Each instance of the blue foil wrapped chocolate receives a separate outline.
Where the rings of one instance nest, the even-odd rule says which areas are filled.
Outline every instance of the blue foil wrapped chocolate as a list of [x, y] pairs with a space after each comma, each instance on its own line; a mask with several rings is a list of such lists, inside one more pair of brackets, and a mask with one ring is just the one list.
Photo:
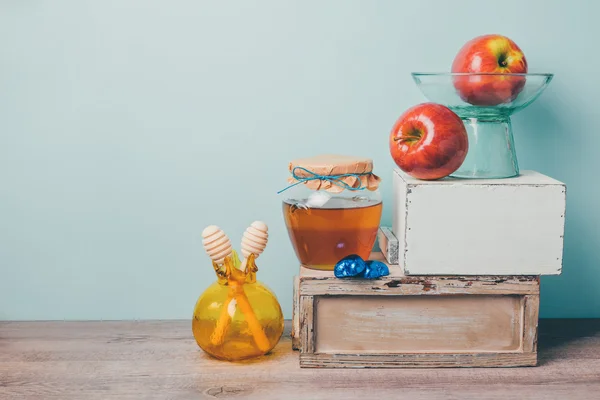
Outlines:
[[366, 261], [366, 268], [361, 276], [367, 279], [375, 279], [380, 277], [389, 275], [389, 270], [388, 266], [384, 263], [379, 261], [374, 260]]
[[363, 273], [367, 267], [367, 263], [359, 256], [355, 254], [353, 254], [343, 258], [335, 265], [334, 270], [334, 275], [338, 278], [354, 277], [359, 275]]
[[384, 263], [376, 260], [364, 261], [360, 256], [353, 254], [342, 259], [335, 265], [334, 274], [337, 278], [344, 278], [353, 277], [367, 279], [376, 279], [380, 277], [389, 275], [389, 267]]

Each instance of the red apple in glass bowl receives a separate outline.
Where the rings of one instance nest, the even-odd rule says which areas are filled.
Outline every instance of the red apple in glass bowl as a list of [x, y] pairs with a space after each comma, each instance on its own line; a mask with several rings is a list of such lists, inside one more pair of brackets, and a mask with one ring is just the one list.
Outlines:
[[452, 72], [465, 75], [454, 75], [454, 85], [460, 96], [467, 103], [478, 106], [492, 106], [509, 103], [514, 101], [525, 85], [525, 75], [528, 71], [527, 61], [523, 52], [516, 43], [506, 36], [493, 34], [476, 37], [465, 44], [459, 51], [452, 64]]
[[394, 125], [390, 134], [389, 141], [391, 155], [395, 162], [402, 171], [418, 179], [427, 180], [440, 179], [453, 173], [461, 166], [467, 154], [468, 148], [468, 136], [463, 122], [455, 113], [445, 106], [434, 103], [423, 103], [410, 108], [400, 116]]

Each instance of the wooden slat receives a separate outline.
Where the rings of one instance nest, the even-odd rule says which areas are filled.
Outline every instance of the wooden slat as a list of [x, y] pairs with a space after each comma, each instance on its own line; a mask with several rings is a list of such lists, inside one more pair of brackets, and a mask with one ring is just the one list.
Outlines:
[[291, 351], [290, 321], [286, 321], [286, 332], [272, 353], [259, 359], [240, 363], [231, 363], [213, 359], [198, 348], [191, 334], [191, 321], [97, 322], [0, 322], [0, 399], [88, 400], [113, 399], [214, 399], [218, 398], [276, 400], [292, 398], [321, 399], [337, 398], [352, 400], [401, 398], [419, 400], [454, 398], [459, 399], [552, 399], [587, 400], [597, 398], [600, 388], [600, 320], [588, 319], [541, 320], [539, 328], [538, 368], [444, 369], [390, 369], [383, 372], [377, 369], [300, 369], [298, 352]]
[[491, 353], [521, 353], [523, 329], [522, 312], [523, 305], [522, 296], [394, 296], [321, 296], [316, 298], [314, 312], [317, 331], [315, 338], [315, 353], [340, 354], [362, 354], [369, 361], [368, 354], [397, 354], [418, 353], [452, 353], [456, 354]]
[[523, 315], [523, 352], [537, 352], [538, 321], [539, 315], [539, 295], [530, 295], [524, 296]]
[[300, 335], [299, 328], [300, 330], [299, 317], [299, 312], [298, 308], [299, 304], [299, 291], [298, 287], [299, 283], [299, 276], [295, 276], [293, 283], [293, 306], [292, 308], [293, 312], [292, 323], [291, 336], [292, 346], [293, 350], [299, 350], [300, 346]]
[[314, 296], [301, 296], [300, 299], [299, 313], [300, 339], [300, 353], [313, 353], [315, 342], [314, 338], [315, 334], [314, 325]]
[[414, 368], [437, 368], [460, 367], [519, 367], [536, 365], [537, 359], [537, 353], [501, 353], [451, 354], [363, 354], [312, 354], [300, 353], [300, 366], [306, 368]]
[[475, 278], [455, 277], [397, 277], [389, 276], [374, 280], [352, 279], [338, 279], [333, 276], [321, 279], [301, 277], [300, 296], [339, 295], [370, 295], [377, 296], [400, 295], [481, 295], [534, 295], [539, 294], [539, 282], [537, 278], [525, 277], [518, 278], [512, 277], [479, 277]]

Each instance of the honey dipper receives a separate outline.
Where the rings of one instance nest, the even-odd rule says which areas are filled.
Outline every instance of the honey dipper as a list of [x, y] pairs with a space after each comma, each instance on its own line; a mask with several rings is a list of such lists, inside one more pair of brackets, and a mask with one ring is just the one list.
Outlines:
[[224, 258], [231, 255], [233, 248], [232, 250], [231, 242], [222, 229], [214, 225], [212, 225], [205, 228], [202, 233], [203, 239], [203, 243], [205, 250], [214, 263], [219, 264], [223, 264]]
[[[246, 230], [242, 238], [241, 245], [241, 249], [244, 260], [242, 264], [242, 270], [245, 270], [245, 267], [251, 254], [253, 254], [254, 258], [258, 258], [265, 248], [268, 240], [268, 227], [263, 221], [255, 221]], [[236, 293], [240, 293], [244, 296], [236, 296], [237, 303], [245, 317], [249, 327], [254, 337], [257, 347], [262, 351], [268, 351], [270, 348], [270, 343], [247, 298], [244, 292], [243, 285], [236, 285]]]
[[[223, 265], [225, 257], [230, 257], [233, 251], [230, 241], [222, 229], [215, 225], [212, 225], [205, 228], [202, 233], [204, 247], [207, 254], [216, 265]], [[230, 289], [228, 296], [223, 305], [223, 310], [217, 322], [214, 330], [211, 336], [211, 343], [216, 346], [223, 344], [225, 335], [230, 323], [230, 316], [227, 311], [231, 302], [234, 297], [234, 291]]]
[[255, 258], [258, 258], [265, 248], [268, 241], [268, 227], [263, 221], [255, 221], [246, 230], [243, 235], [241, 243], [241, 251], [244, 258], [242, 270], [245, 266], [245, 265], [250, 254], [254, 254]]
[[[227, 279], [230, 286], [227, 298], [222, 307], [222, 311], [211, 337], [211, 343], [216, 346], [222, 345], [224, 341], [226, 332], [229, 327], [232, 315], [229, 312], [231, 301], [235, 299], [237, 304], [244, 315], [258, 347], [263, 351], [269, 350], [269, 341], [264, 332], [247, 298], [243, 289], [243, 285], [232, 279]], [[203, 243], [205, 250], [214, 263], [219, 265], [225, 263], [225, 258], [231, 256], [233, 250], [229, 239], [221, 228], [212, 225], [205, 228], [202, 233], [203, 239]], [[246, 248], [247, 252], [242, 251], [244, 255], [244, 265], [246, 264], [248, 255], [255, 251], [261, 254], [267, 244], [265, 239], [261, 249], [257, 244], [242, 244], [242, 249]], [[256, 230], [260, 232], [266, 232], [266, 226], [263, 222]], [[253, 226], [247, 229], [248, 232]], [[260, 239], [261, 234], [257, 234]]]

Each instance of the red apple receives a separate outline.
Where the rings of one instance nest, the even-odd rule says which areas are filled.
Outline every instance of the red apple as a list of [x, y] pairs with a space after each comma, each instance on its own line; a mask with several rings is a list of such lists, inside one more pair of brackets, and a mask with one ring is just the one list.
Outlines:
[[452, 111], [443, 105], [432, 103], [424, 103], [412, 107], [399, 117], [391, 131], [389, 141], [392, 158], [401, 170], [418, 179], [429, 180], [438, 179], [449, 175], [459, 168], [467, 155], [468, 145], [468, 136], [462, 120]]
[[484, 106], [492, 106], [512, 102], [522, 90], [525, 84], [525, 76], [509, 74], [525, 74], [528, 70], [526, 58], [517, 44], [507, 37], [493, 34], [476, 37], [465, 44], [460, 50], [453, 61], [452, 68], [452, 73], [481, 73], [493, 75], [454, 76], [454, 85], [463, 100], [473, 105]]

